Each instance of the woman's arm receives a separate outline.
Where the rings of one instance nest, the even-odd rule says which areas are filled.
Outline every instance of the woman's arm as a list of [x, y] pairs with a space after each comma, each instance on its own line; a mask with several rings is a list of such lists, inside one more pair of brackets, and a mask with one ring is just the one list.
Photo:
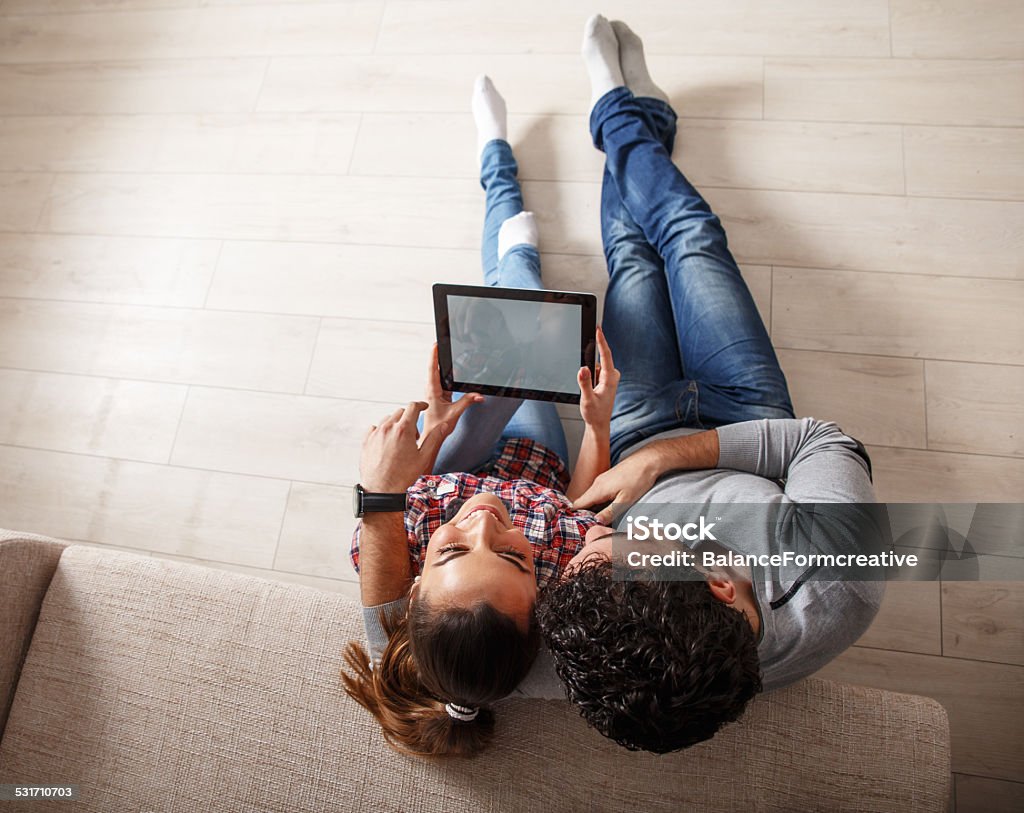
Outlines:
[[569, 500], [574, 501], [590, 487], [598, 476], [610, 468], [610, 436], [608, 427], [601, 428], [587, 424], [584, 433], [577, 461], [567, 493]]
[[[574, 508], [585, 508], [610, 501], [617, 504], [633, 504], [649, 491], [661, 475], [674, 470], [712, 469], [718, 466], [719, 454], [719, 441], [717, 430], [709, 430], [693, 434], [651, 442], [621, 461], [603, 475], [599, 475], [583, 494], [574, 500]], [[613, 506], [609, 505], [597, 514], [601, 524], [609, 524], [613, 518]]]
[[[403, 410], [398, 410], [370, 428], [364, 440], [360, 461], [360, 482], [367, 491], [393, 493], [405, 492], [422, 475], [430, 472], [448, 428], [446, 421], [436, 424], [421, 439], [417, 437], [416, 421], [418, 414], [428, 406], [422, 402], [412, 402]], [[363, 519], [359, 538], [360, 566], [359, 570], [361, 598], [364, 607], [384, 604], [407, 594], [410, 582], [411, 571], [403, 512], [369, 513]]]
[[589, 489], [597, 477], [610, 468], [610, 422], [620, 373], [615, 367], [611, 352], [602, 330], [598, 327], [596, 337], [601, 361], [596, 365], [597, 385], [592, 387], [588, 368], [579, 370], [578, 381], [581, 391], [580, 411], [585, 423], [585, 430], [580, 450], [567, 493], [569, 499], [574, 500]]
[[368, 514], [362, 520], [359, 542], [359, 568], [361, 603], [365, 608], [389, 603], [406, 595], [412, 582], [410, 561], [403, 514], [395, 512]]

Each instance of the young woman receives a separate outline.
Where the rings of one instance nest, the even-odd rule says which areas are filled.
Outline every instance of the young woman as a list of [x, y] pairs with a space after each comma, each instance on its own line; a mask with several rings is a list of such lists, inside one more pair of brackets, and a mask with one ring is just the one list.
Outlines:
[[[405, 493], [405, 512], [366, 514], [353, 539], [352, 560], [359, 572], [369, 651], [353, 641], [344, 655], [350, 672], [342, 675], [346, 691], [377, 718], [390, 745], [414, 755], [470, 755], [484, 747], [493, 730], [492, 703], [512, 692], [527, 677], [540, 645], [534, 609], [538, 590], [563, 571], [584, 544], [588, 530], [597, 524], [593, 512], [571, 509], [571, 500], [581, 495], [610, 464], [609, 437], [612, 408], [619, 375], [601, 329], [596, 336], [600, 359], [596, 385], [585, 367], [578, 374], [585, 433], [575, 469], [569, 478], [567, 444], [554, 403], [467, 395], [457, 399], [440, 387], [436, 346], [430, 364], [426, 402], [414, 402], [373, 426], [365, 439], [360, 468], [362, 487], [368, 492]], [[543, 288], [534, 215], [524, 211], [515, 158], [507, 140], [505, 103], [487, 77], [477, 79], [472, 107], [478, 130], [482, 186], [486, 194], [482, 257], [485, 284], [504, 287]]]

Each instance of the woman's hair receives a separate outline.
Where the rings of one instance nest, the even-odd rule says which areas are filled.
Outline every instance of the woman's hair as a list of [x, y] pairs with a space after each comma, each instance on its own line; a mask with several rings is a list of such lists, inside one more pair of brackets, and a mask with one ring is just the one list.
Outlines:
[[[524, 632], [514, 619], [481, 602], [469, 608], [432, 608], [423, 596], [410, 600], [406, 617], [385, 621], [384, 627], [389, 639], [378, 664], [372, 664], [364, 646], [350, 641], [343, 656], [352, 674], [341, 672], [345, 691], [377, 719], [387, 742], [398, 751], [415, 756], [471, 756], [486, 747], [493, 733], [494, 717], [488, 706], [511, 692], [527, 674], [538, 652], [540, 637], [536, 617], [531, 611], [528, 629]], [[448, 703], [480, 709], [472, 721], [453, 718], [444, 707]]]

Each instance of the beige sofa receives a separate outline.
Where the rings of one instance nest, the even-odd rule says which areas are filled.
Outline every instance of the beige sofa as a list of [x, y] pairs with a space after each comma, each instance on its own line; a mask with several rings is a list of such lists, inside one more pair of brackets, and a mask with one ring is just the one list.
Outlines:
[[941, 706], [929, 699], [814, 680], [757, 699], [742, 720], [706, 744], [662, 757], [628, 752], [596, 735], [565, 702], [509, 701], [498, 707], [498, 745], [474, 760], [425, 762], [399, 756], [386, 747], [367, 714], [343, 694], [338, 677], [342, 646], [361, 632], [356, 606], [341, 596], [220, 571], [0, 531], [0, 783], [76, 783], [81, 800], [6, 802], [3, 810], [191, 813], [258, 811], [636, 811], [945, 811], [950, 759], [947, 718]]

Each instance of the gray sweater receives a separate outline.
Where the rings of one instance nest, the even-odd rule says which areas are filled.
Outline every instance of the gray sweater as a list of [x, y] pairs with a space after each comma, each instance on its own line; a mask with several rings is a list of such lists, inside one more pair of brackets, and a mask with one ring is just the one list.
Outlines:
[[[717, 428], [720, 451], [717, 469], [667, 473], [641, 500], [652, 517], [675, 506], [692, 507], [734, 503], [771, 503], [785, 521], [779, 524], [763, 522], [763, 512], [751, 512], [749, 532], [731, 536], [724, 546], [739, 554], [771, 554], [790, 547], [831, 552], [857, 552], [858, 537], [838, 527], [830, 539], [819, 537], [831, 525], [804, 521], [816, 503], [863, 504], [875, 502], [868, 459], [861, 444], [842, 433], [835, 424], [808, 418], [749, 421]], [[852, 581], [835, 573], [756, 566], [750, 571], [761, 624], [758, 651], [765, 690], [783, 687], [818, 670], [852, 644], [868, 628], [880, 605], [884, 591], [883, 581]], [[530, 673], [515, 692], [522, 696], [560, 699], [566, 696], [547, 652], [542, 651]], [[405, 613], [406, 598], [363, 610], [371, 658], [378, 659], [387, 642], [381, 623], [385, 615]], [[691, 434], [699, 430], [679, 429], [660, 434], [626, 450], [625, 457], [657, 439]], [[816, 537], [800, 539], [800, 529], [813, 526]], [[671, 521], [688, 522], [692, 517], [672, 516]], [[781, 539], [779, 527], [788, 529]]]

